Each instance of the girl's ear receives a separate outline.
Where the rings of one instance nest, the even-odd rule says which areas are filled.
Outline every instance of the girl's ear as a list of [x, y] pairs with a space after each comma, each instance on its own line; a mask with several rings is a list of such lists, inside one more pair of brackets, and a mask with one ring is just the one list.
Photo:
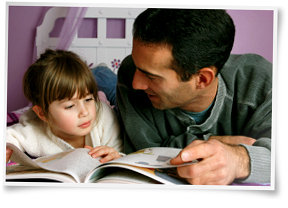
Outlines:
[[42, 121], [47, 122], [47, 120], [46, 116], [45, 116], [43, 111], [41, 107], [37, 105], [34, 105], [32, 108], [32, 109], [36, 114]]

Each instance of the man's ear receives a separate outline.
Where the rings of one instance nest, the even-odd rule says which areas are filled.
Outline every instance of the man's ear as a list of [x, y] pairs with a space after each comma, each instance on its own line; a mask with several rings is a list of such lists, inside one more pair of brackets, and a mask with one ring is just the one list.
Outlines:
[[41, 107], [37, 105], [34, 105], [32, 108], [32, 109], [36, 114], [42, 121], [47, 122], [47, 119]]
[[212, 67], [206, 67], [199, 70], [197, 76], [198, 76], [197, 83], [197, 87], [198, 89], [202, 89], [207, 87], [215, 80], [216, 76], [216, 69]]

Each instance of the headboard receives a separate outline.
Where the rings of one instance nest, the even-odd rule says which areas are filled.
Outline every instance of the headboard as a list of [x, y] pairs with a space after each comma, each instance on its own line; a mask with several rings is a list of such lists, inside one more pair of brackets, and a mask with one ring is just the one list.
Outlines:
[[[80, 55], [82, 59], [86, 61], [88, 65], [92, 68], [101, 63], [105, 63], [112, 71], [116, 73], [120, 63], [125, 57], [131, 53], [132, 43], [132, 28], [134, 20], [144, 9], [128, 8], [104, 8], [88, 7], [83, 19], [93, 19], [97, 20], [97, 36], [95, 37], [84, 38], [79, 36], [77, 31], [74, 39], [68, 49]], [[53, 30], [58, 19], [65, 18], [69, 12], [69, 7], [52, 7], [46, 12], [41, 25], [36, 28], [36, 52], [37, 58], [48, 48], [55, 49], [57, 46], [59, 37], [54, 37], [51, 33]], [[120, 19], [122, 22], [124, 27], [120, 28], [124, 34], [124, 36], [120, 38], [107, 36], [108, 27], [107, 23], [109, 19]], [[18, 122], [20, 116], [32, 106], [29, 105], [14, 111], [7, 113], [7, 126], [12, 125]], [[107, 101], [106, 96], [99, 92], [99, 96], [102, 101]]]
[[[106, 63], [108, 67], [112, 69], [116, 73], [119, 66], [124, 57], [125, 57], [131, 53], [132, 43], [132, 28], [134, 20], [138, 14], [139, 14], [145, 9], [127, 8], [104, 8], [88, 7], [84, 19], [97, 19], [97, 36], [92, 38], [80, 38], [77, 32], [68, 50], [74, 51], [83, 59], [84, 59], [91, 68], [101, 63]], [[36, 35], [36, 42], [37, 58], [48, 48], [55, 49], [57, 45], [58, 37], [50, 37], [50, 34], [53, 29], [57, 19], [66, 17], [69, 8], [65, 7], [53, 7], [48, 10], [43, 20], [43, 23], [37, 28]], [[108, 25], [107, 23], [109, 19], [118, 19], [123, 20], [124, 30], [124, 37], [116, 38], [107, 37]]]

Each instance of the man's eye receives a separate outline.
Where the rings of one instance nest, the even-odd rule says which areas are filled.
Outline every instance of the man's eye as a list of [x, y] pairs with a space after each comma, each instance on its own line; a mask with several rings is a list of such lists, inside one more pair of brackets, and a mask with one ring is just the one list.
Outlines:
[[146, 75], [148, 79], [153, 80], [157, 79], [156, 78], [156, 77], [148, 75]]

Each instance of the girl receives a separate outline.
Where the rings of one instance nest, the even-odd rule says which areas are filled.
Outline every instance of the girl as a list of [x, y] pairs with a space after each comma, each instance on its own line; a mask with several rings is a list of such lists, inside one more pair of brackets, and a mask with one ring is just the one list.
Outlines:
[[[118, 151], [122, 151], [122, 142], [119, 137], [120, 131], [117, 119], [112, 109], [100, 101], [98, 97], [96, 83], [90, 70], [84, 62], [77, 55], [72, 52], [59, 50], [56, 51], [48, 49], [35, 63], [30, 66], [24, 76], [23, 83], [24, 94], [32, 103], [33, 107], [21, 116], [19, 123], [7, 128], [6, 138], [8, 142], [15, 145], [24, 152], [33, 157], [38, 157], [63, 151], [74, 148], [81, 148], [85, 147], [90, 149], [89, 154], [93, 157], [102, 157], [101, 162], [106, 162], [121, 157]], [[13, 158], [12, 150], [6, 147], [6, 163]]]

